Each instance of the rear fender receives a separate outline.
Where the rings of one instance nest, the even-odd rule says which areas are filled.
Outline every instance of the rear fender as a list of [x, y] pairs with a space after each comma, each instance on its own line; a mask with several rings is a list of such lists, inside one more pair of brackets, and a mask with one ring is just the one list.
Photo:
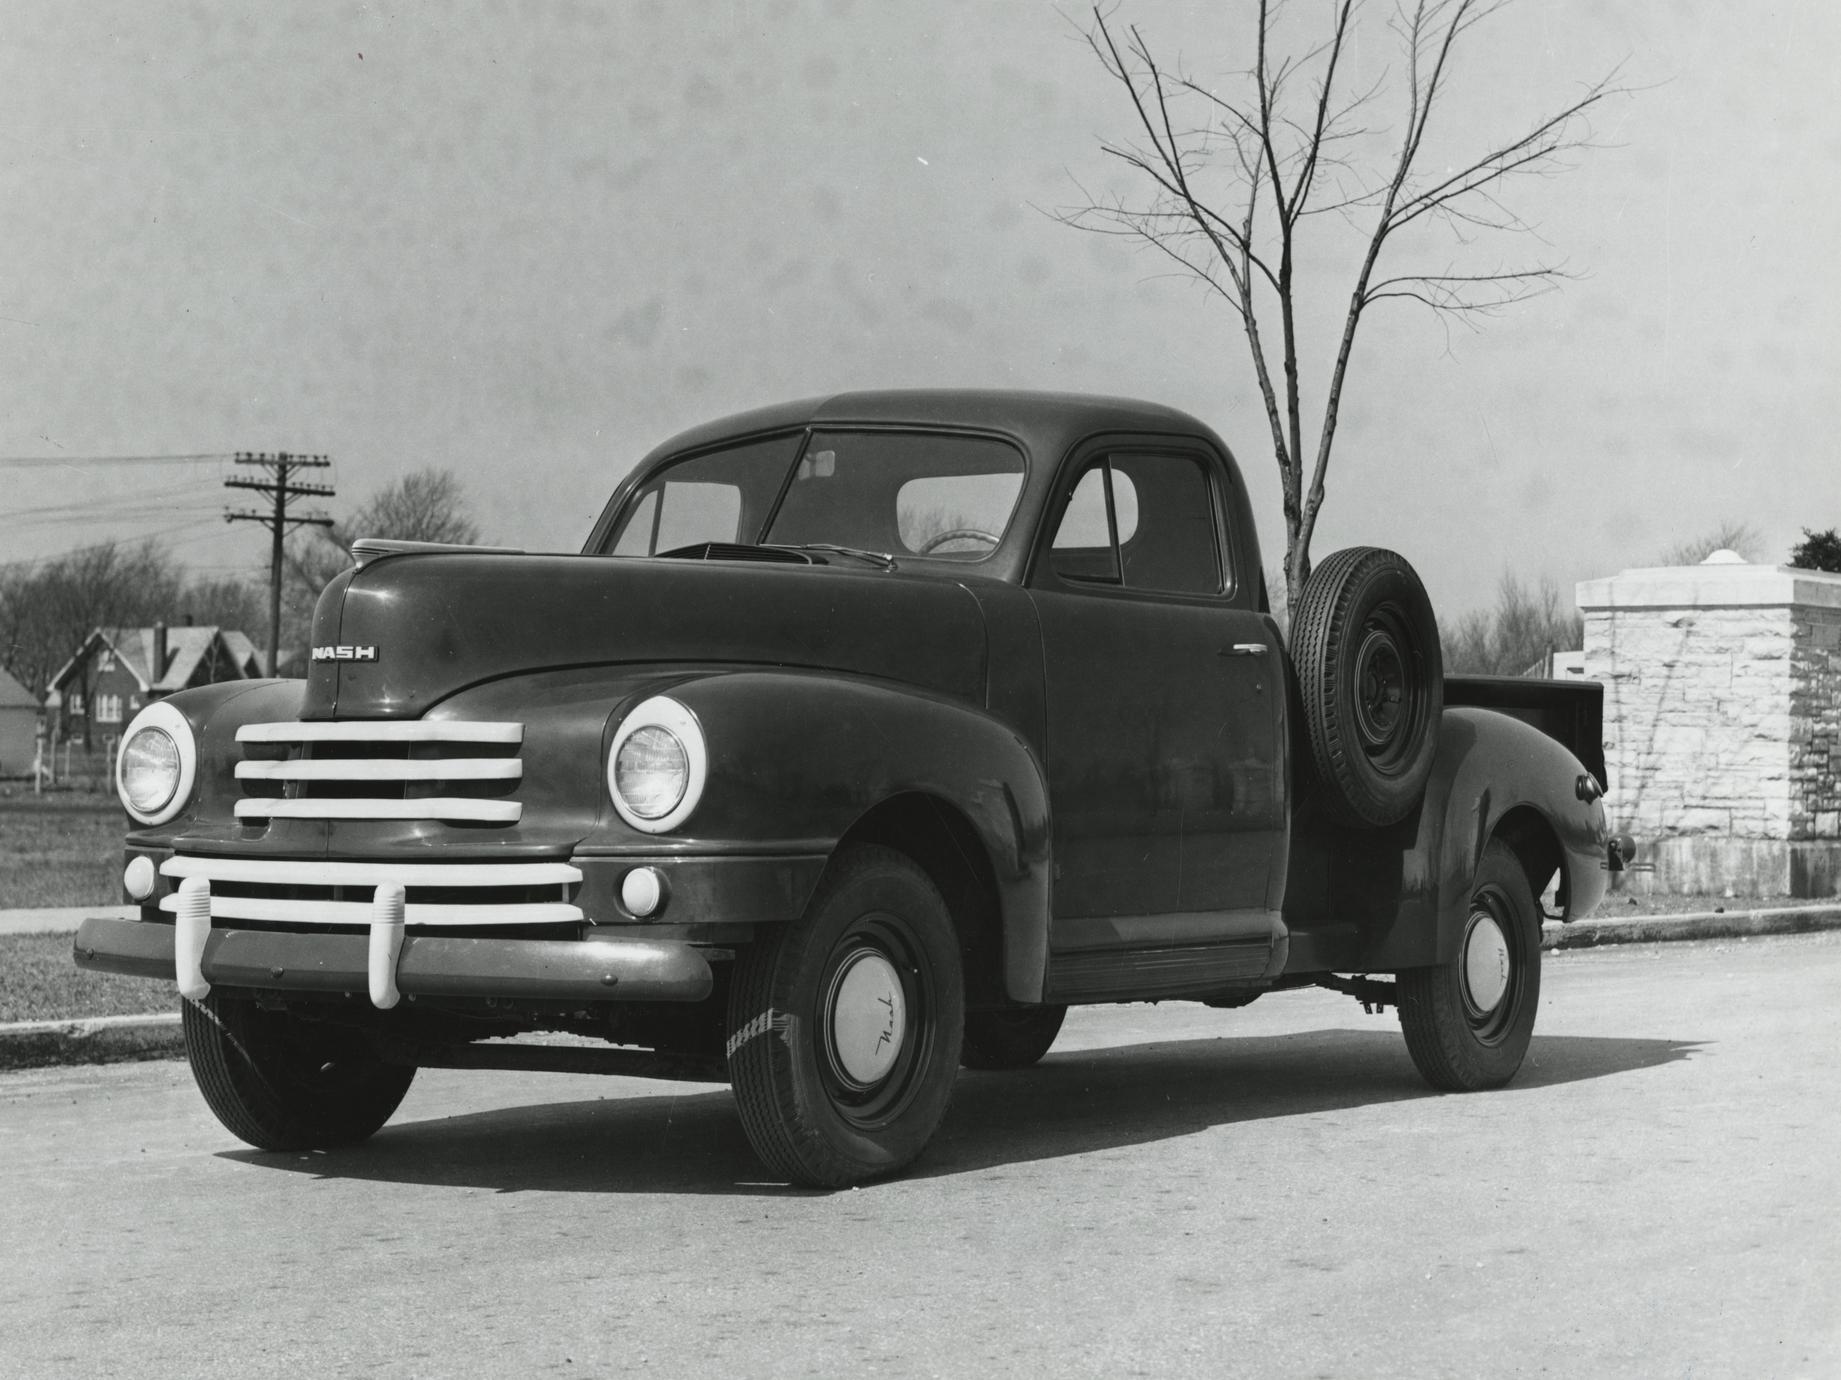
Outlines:
[[[1578, 784], [1586, 769], [1563, 745], [1517, 719], [1482, 709], [1454, 708], [1443, 714], [1439, 745], [1413, 845], [1403, 860], [1404, 900], [1393, 923], [1374, 935], [1364, 967], [1384, 972], [1445, 962], [1455, 955], [1468, 912], [1471, 885], [1484, 848], [1498, 834], [1511, 842], [1524, 859], [1551, 854], [1536, 845], [1542, 825], [1556, 847], [1571, 914], [1586, 914], [1602, 899], [1608, 880], [1602, 865], [1609, 834], [1602, 803], [1582, 800]], [[1540, 889], [1549, 878], [1531, 875], [1530, 884]]]

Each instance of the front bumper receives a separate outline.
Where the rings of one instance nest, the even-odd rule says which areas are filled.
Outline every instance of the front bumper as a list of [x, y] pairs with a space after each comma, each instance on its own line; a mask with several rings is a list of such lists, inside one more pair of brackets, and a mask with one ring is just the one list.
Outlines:
[[[599, 938], [576, 940], [472, 938], [408, 934], [391, 946], [392, 989], [407, 997], [530, 999], [569, 1001], [702, 1001], [714, 986], [709, 962], [699, 947], [680, 941]], [[188, 975], [209, 985], [337, 995], [377, 994], [375, 954], [380, 947], [369, 933], [307, 933], [211, 928], [192, 953], [186, 951], [185, 925], [94, 917], [83, 922], [73, 945], [78, 967], [186, 982]]]

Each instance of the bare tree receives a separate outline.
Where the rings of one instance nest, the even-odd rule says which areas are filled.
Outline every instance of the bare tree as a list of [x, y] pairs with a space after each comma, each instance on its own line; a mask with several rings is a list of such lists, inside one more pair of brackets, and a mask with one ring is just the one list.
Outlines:
[[1694, 538], [1676, 542], [1661, 553], [1658, 563], [1665, 566], [1682, 566], [1698, 564], [1716, 551], [1730, 550], [1752, 561], [1760, 553], [1763, 543], [1761, 535], [1752, 524], [1735, 519], [1726, 519], [1714, 528]]
[[463, 484], [452, 472], [427, 466], [379, 488], [347, 518], [326, 529], [315, 528], [297, 535], [285, 551], [287, 601], [284, 618], [288, 629], [285, 645], [299, 649], [307, 645], [314, 606], [327, 583], [350, 563], [350, 547], [360, 536], [466, 545], [480, 541], [480, 529], [471, 514]]
[[1499, 582], [1497, 601], [1494, 608], [1474, 611], [1442, 629], [1445, 668], [1454, 674], [1526, 675], [1538, 668], [1545, 675], [1545, 660], [1554, 651], [1579, 649], [1583, 641], [1583, 620], [1578, 611], [1562, 600], [1558, 584], [1548, 576], [1529, 587], [1512, 573], [1506, 571]]
[[[1387, 135], [1393, 153], [1372, 167], [1359, 164], [1355, 153], [1375, 130], [1367, 121], [1391, 80], [1349, 91], [1350, 52], [1360, 20], [1362, 0], [1329, 0], [1321, 6], [1326, 28], [1315, 35], [1295, 35], [1282, 0], [1259, 0], [1248, 40], [1251, 62], [1231, 95], [1159, 61], [1136, 26], [1119, 33], [1098, 8], [1086, 37], [1099, 60], [1130, 97], [1136, 131], [1132, 141], [1102, 143], [1102, 150], [1139, 174], [1140, 196], [1092, 200], [1060, 213], [1074, 227], [1142, 240], [1222, 299], [1242, 328], [1264, 406], [1282, 486], [1286, 530], [1285, 585], [1294, 604], [1310, 572], [1310, 543], [1321, 508], [1343, 392], [1359, 326], [1370, 308], [1387, 301], [1413, 301], [1439, 313], [1474, 319], [1550, 289], [1569, 275], [1549, 262], [1466, 273], [1457, 266], [1384, 273], [1381, 257], [1410, 230], [1443, 224], [1464, 244], [1480, 231], [1528, 229], [1501, 199], [1506, 183], [1563, 169], [1570, 155], [1589, 147], [1588, 114], [1621, 89], [1606, 75], [1513, 137], [1426, 169], [1428, 141], [1466, 40], [1512, 0], [1395, 0], [1387, 21], [1401, 48], [1401, 70], [1392, 80], [1400, 121]], [[1340, 217], [1355, 233], [1353, 273], [1313, 442], [1305, 433], [1299, 291], [1306, 276], [1321, 291], [1330, 270], [1315, 266], [1305, 227], [1324, 214]]]

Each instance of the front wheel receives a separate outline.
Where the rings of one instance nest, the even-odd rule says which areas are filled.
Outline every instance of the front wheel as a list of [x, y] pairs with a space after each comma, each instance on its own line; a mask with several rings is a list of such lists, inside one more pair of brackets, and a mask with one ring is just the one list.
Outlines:
[[796, 1182], [819, 1187], [841, 1187], [898, 1171], [918, 1157], [944, 1117], [959, 1062], [964, 1016], [959, 942], [945, 903], [927, 875], [906, 856], [882, 846], [855, 846], [835, 860], [803, 917], [755, 941], [738, 959], [729, 1010], [728, 1068], [744, 1129], [757, 1154], [770, 1168]]
[[1485, 849], [1476, 872], [1463, 932], [1452, 960], [1437, 966], [1399, 973], [1399, 1016], [1409, 1051], [1418, 1070], [1433, 1087], [1446, 1091], [1471, 1091], [1503, 1086], [1518, 1072], [1531, 1041], [1540, 989], [1540, 922], [1532, 886], [1518, 858], [1506, 844], [1493, 840]]
[[253, 999], [224, 996], [214, 990], [202, 1000], [183, 1003], [182, 1027], [190, 1067], [208, 1106], [229, 1131], [257, 1149], [274, 1151], [333, 1148], [362, 1142], [380, 1128], [400, 1104], [415, 1074], [415, 1068], [381, 1063], [359, 1033], [303, 1019], [287, 1011], [261, 1009]]

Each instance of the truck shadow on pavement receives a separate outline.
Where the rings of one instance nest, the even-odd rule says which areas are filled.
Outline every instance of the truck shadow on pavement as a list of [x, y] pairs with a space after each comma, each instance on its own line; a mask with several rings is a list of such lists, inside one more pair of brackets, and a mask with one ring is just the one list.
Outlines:
[[[947, 1176], [1138, 1145], [1241, 1123], [1356, 1109], [1438, 1096], [1419, 1079], [1396, 1032], [1332, 1029], [1280, 1036], [1214, 1038], [1056, 1051], [1034, 1069], [1008, 1073], [962, 1073], [945, 1124], [921, 1160], [902, 1179]], [[728, 1089], [678, 1083], [667, 1093], [523, 1105], [388, 1126], [362, 1147], [307, 1155], [231, 1150], [222, 1158], [327, 1178], [488, 1189], [502, 1192], [803, 1194], [809, 1191], [771, 1181], [745, 1141]], [[1647, 1069], [1687, 1059], [1703, 1046], [1696, 1042], [1655, 1039], [1537, 1036], [1518, 1079], [1495, 1097]]]

